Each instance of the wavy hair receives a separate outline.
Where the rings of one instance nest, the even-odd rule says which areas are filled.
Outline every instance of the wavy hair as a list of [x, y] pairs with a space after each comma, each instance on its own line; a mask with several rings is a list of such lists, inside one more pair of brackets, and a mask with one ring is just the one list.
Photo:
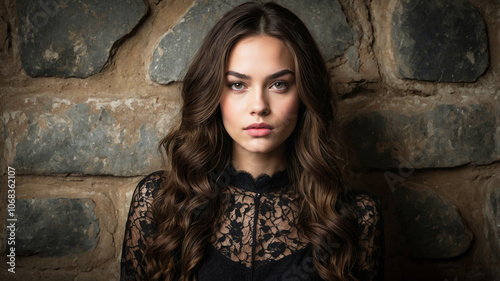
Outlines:
[[153, 238], [149, 241], [146, 257], [148, 279], [153, 280], [175, 280], [188, 281], [196, 279], [195, 272], [205, 253], [205, 248], [215, 231], [215, 224], [221, 213], [220, 200], [216, 176], [222, 173], [231, 160], [232, 140], [225, 130], [222, 121], [219, 104], [225, 80], [224, 74], [231, 50], [242, 39], [249, 36], [266, 35], [272, 36], [284, 42], [294, 56], [298, 92], [301, 102], [296, 128], [287, 141], [287, 171], [300, 198], [299, 228], [312, 247], [314, 266], [323, 280], [354, 280], [351, 270], [354, 263], [355, 243], [354, 212], [341, 198], [347, 189], [344, 183], [345, 158], [340, 156], [342, 149], [336, 135], [335, 119], [336, 103], [325, 62], [314, 40], [305, 25], [290, 11], [274, 3], [245, 3], [231, 10], [208, 33], [184, 78], [182, 92], [183, 104], [179, 122], [160, 143], [167, 156], [168, 172], [163, 185], [154, 200], [152, 209], [157, 228]]

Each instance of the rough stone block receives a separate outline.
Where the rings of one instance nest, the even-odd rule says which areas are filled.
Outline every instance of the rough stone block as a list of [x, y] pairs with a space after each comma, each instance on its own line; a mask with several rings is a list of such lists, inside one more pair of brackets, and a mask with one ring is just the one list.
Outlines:
[[27, 74], [33, 77], [40, 76], [71, 77], [86, 77], [99, 72], [107, 61], [112, 45], [132, 30], [147, 13], [148, 7], [143, 0], [111, 0], [107, 1], [89, 0], [40, 0], [36, 1], [24, 0], [16, 1], [19, 24], [20, 51], [23, 68]]
[[500, 145], [495, 137], [497, 122], [496, 110], [481, 104], [473, 104], [466, 106], [459, 106], [452, 104], [441, 104], [425, 112], [401, 113], [390, 111], [374, 111], [359, 115], [348, 124], [351, 142], [357, 153], [361, 166], [384, 169], [402, 167], [411, 168], [452, 167], [469, 163], [484, 164], [500, 159], [500, 157], [496, 152]]
[[[486, 218], [492, 237], [489, 239], [492, 250], [499, 259], [500, 257], [500, 187], [497, 187], [491, 191], [488, 195], [487, 201], [489, 204], [485, 210], [486, 214], [485, 213]], [[500, 178], [498, 178], [497, 183], [500, 183]]]
[[409, 0], [398, 1], [392, 18], [393, 22], [392, 35], [394, 55], [400, 75], [404, 78], [429, 81], [464, 82], [473, 82], [485, 72], [489, 65], [488, 39], [485, 25], [477, 9], [465, 0], [446, 1], [424, 0], [415, 1]]
[[393, 195], [397, 216], [410, 246], [411, 252], [413, 257], [434, 259], [455, 257], [466, 251], [469, 247], [472, 240], [473, 236], [464, 223], [455, 206], [434, 192], [420, 188], [401, 186], [394, 191]]
[[[246, 1], [242, 0], [220, 0], [216, 1], [198, 1], [173, 28], [164, 35], [154, 52], [152, 64], [150, 66], [150, 75], [152, 80], [158, 83], [165, 84], [175, 81], [181, 81], [190, 62], [199, 48], [204, 37], [217, 21], [230, 9]], [[274, 1], [296, 13], [306, 24], [317, 41], [326, 58], [331, 58], [336, 55], [341, 55], [354, 41], [356, 35], [347, 22], [341, 7], [337, 0], [317, 0], [305, 2], [297, 0], [291, 1]]]
[[5, 140], [4, 154], [8, 165], [15, 167], [18, 173], [41, 174], [60, 174], [67, 173], [101, 175], [130, 176], [142, 175], [161, 168], [161, 159], [158, 149], [159, 142], [170, 126], [169, 121], [178, 111], [178, 104], [161, 104], [165, 101], [158, 102], [157, 98], [145, 99], [124, 99], [120, 100], [92, 99], [74, 104], [68, 100], [38, 96], [23, 103], [23, 108], [9, 107], [12, 111], [3, 112], [3, 121]]
[[176, 25], [170, 30], [165, 33], [154, 52], [152, 62], [150, 66], [150, 76], [153, 81], [162, 84], [167, 84], [176, 81], [181, 81], [187, 70], [188, 65], [194, 57], [201, 44], [203, 39], [208, 32], [223, 15], [233, 7], [245, 2], [244, 0], [221, 0], [217, 1], [197, 1]]
[[280, 0], [275, 2], [289, 9], [297, 15], [306, 25], [318, 44], [323, 55], [327, 60], [343, 54], [353, 44], [358, 36], [347, 22], [346, 17], [341, 6], [337, 0], [321, 0], [303, 1], [297, 0], [293, 1], [287, 0]]
[[95, 204], [91, 199], [85, 198], [49, 198], [47, 199], [17, 200], [16, 204], [16, 254], [21, 256], [39, 254], [42, 256], [60, 256], [84, 252], [94, 249], [97, 244], [99, 235], [99, 222], [94, 212]]

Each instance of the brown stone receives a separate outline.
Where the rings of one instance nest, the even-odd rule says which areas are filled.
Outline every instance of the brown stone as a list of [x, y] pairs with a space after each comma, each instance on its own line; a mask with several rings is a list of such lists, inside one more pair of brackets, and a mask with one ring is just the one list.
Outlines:
[[456, 207], [452, 205], [449, 201], [423, 186], [416, 187], [406, 184], [397, 188], [393, 194], [396, 210], [396, 214], [409, 244], [411, 251], [413, 257], [435, 259], [449, 258], [458, 256], [466, 251], [470, 246], [473, 236], [465, 224]]

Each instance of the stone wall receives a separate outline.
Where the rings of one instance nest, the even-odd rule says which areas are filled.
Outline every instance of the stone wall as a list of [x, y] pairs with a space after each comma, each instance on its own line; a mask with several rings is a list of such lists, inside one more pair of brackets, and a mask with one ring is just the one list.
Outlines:
[[[198, 47], [203, 36], [224, 12], [243, 1], [237, 0], [214, 1], [148, 0], [107, 1], [87, 0], [7, 0], [0, 3], [0, 108], [2, 119], [0, 145], [0, 220], [5, 226], [0, 231], [0, 280], [117, 280], [125, 220], [134, 187], [144, 174], [161, 169], [161, 158], [157, 148], [158, 142], [168, 131], [180, 107], [179, 88], [185, 67]], [[340, 118], [353, 154], [353, 180], [357, 186], [380, 195], [386, 230], [386, 280], [500, 280], [500, 0], [417, 1], [403, 0], [335, 0], [283, 1], [279, 2], [296, 12], [310, 27], [327, 59], [335, 90], [340, 98]]]

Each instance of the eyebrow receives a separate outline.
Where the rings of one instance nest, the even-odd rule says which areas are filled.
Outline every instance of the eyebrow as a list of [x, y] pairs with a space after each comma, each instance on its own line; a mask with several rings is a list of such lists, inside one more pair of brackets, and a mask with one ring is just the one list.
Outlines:
[[[269, 81], [269, 79], [274, 79], [283, 76], [287, 74], [293, 74], [295, 73], [290, 70], [286, 69], [279, 71], [266, 77]], [[227, 71], [225, 76], [230, 75], [240, 78], [240, 79], [251, 80], [251, 77], [247, 75], [239, 73], [235, 71]]]

